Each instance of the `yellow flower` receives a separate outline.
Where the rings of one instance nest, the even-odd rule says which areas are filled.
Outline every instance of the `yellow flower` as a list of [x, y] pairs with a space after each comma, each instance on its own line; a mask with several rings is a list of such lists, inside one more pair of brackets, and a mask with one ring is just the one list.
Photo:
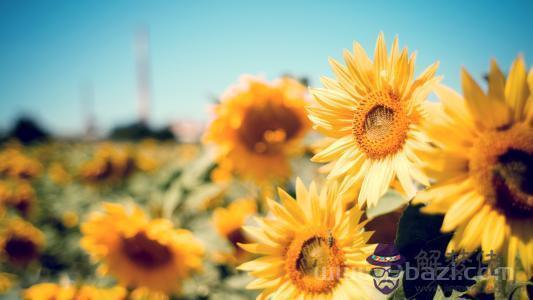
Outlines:
[[300, 142], [310, 126], [305, 113], [305, 103], [306, 92], [305, 87], [295, 80], [287, 78], [282, 78], [270, 83], [261, 80], [252, 76], [242, 77], [238, 85], [231, 87], [221, 98], [221, 102], [215, 109], [215, 118], [206, 131], [205, 142], [214, 142], [217, 146], [217, 155], [220, 168], [237, 174], [246, 179], [250, 179], [256, 182], [263, 182], [271, 180], [285, 180], [290, 174], [289, 157], [300, 149]]
[[168, 295], [167, 295], [163, 293], [150, 290], [146, 288], [137, 288], [131, 292], [128, 299], [131, 300], [167, 300], [169, 299]]
[[30, 179], [36, 177], [40, 172], [42, 168], [41, 164], [36, 160], [29, 157], [23, 154], [19, 149], [15, 148], [8, 148], [0, 153], [0, 175], [8, 176], [14, 178], [26, 179]]
[[124, 287], [118, 286], [113, 287], [109, 288], [101, 288], [91, 285], [83, 285], [77, 290], [75, 300], [121, 300], [126, 299], [127, 291]]
[[73, 211], [65, 211], [62, 215], [62, 222], [64, 226], [68, 228], [72, 228], [78, 225], [79, 218], [77, 213]]
[[23, 299], [28, 300], [51, 300], [49, 299], [57, 300], [121, 300], [126, 299], [127, 292], [125, 288], [118, 286], [110, 288], [100, 288], [90, 285], [83, 285], [78, 288], [70, 284], [63, 285], [52, 283], [40, 283], [30, 287], [23, 292]]
[[12, 180], [8, 181], [0, 181], [0, 203], [6, 206], [11, 207], [18, 211], [23, 217], [28, 217], [30, 214], [35, 204], [35, 193], [32, 187], [28, 182], [20, 180]]
[[30, 287], [23, 292], [23, 300], [47, 300], [51, 299], [58, 300], [70, 300], [74, 299], [75, 293], [75, 288], [71, 286], [61, 286], [57, 284], [53, 283], [40, 283]]
[[0, 272], [0, 295], [5, 293], [9, 291], [13, 286], [15, 281], [15, 276], [11, 274], [7, 273]]
[[13, 218], [5, 221], [0, 230], [0, 258], [14, 265], [24, 266], [37, 259], [44, 244], [44, 236], [42, 232], [29, 223], [17, 218]]
[[359, 205], [367, 204], [372, 207], [386, 191], [396, 177], [409, 199], [416, 191], [413, 180], [428, 186], [428, 180], [418, 167], [417, 151], [425, 147], [426, 140], [420, 129], [425, 116], [425, 100], [434, 85], [440, 78], [434, 77], [438, 64], [436, 63], [427, 68], [417, 79], [413, 81], [415, 60], [414, 53], [409, 59], [406, 47], [400, 53], [396, 37], [389, 56], [382, 33], [378, 38], [373, 63], [368, 57], [365, 51], [358, 43], [354, 44], [354, 54], [344, 50], [345, 67], [333, 59], [329, 60], [337, 80], [325, 77], [321, 81], [325, 87], [310, 90], [317, 103], [308, 108], [309, 117], [314, 124], [314, 128], [331, 139], [311, 160], [317, 162], [330, 163], [329, 179], [339, 178], [344, 180], [342, 191], [347, 189], [349, 198], [355, 197], [355, 193], [360, 189], [358, 200]]
[[98, 148], [92, 160], [85, 162], [80, 169], [80, 176], [86, 181], [91, 183], [112, 182], [118, 181], [129, 176], [135, 171], [136, 167], [135, 159], [127, 148], [116, 146], [111, 144], [105, 143]]
[[64, 185], [68, 184], [71, 180], [71, 178], [69, 174], [65, 169], [60, 163], [55, 162], [51, 164], [48, 170], [48, 175], [52, 181], [54, 183], [58, 185]]
[[101, 262], [100, 272], [115, 276], [122, 285], [130, 287], [146, 287], [157, 291], [170, 292], [178, 290], [180, 282], [190, 276], [191, 272], [200, 269], [202, 261], [203, 249], [201, 245], [189, 231], [182, 229], [174, 229], [170, 221], [165, 219], [149, 219], [138, 206], [126, 207], [117, 204], [105, 203], [102, 211], [93, 212], [87, 222], [82, 225], [81, 230], [83, 234], [81, 245], [90, 255], [93, 260]]
[[243, 264], [237, 268], [248, 272], [256, 278], [247, 288], [264, 290], [258, 299], [372, 299], [380, 297], [368, 272], [370, 268], [365, 259], [371, 254], [376, 246], [366, 244], [372, 233], [364, 231], [364, 223], [359, 222], [363, 213], [357, 206], [346, 211], [338, 200], [339, 191], [335, 182], [318, 191], [313, 182], [308, 191], [298, 178], [296, 185], [296, 201], [280, 188], [279, 193], [281, 204], [269, 199], [268, 204], [272, 217], [258, 219], [259, 227], [243, 227], [244, 231], [257, 242], [239, 245], [245, 250], [263, 256], [252, 261]]
[[449, 250], [458, 249], [473, 250], [480, 246], [485, 253], [493, 251], [507, 256], [507, 264], [514, 269], [517, 253], [527, 273], [531, 276], [533, 269], [533, 191], [533, 106], [533, 70], [527, 75], [524, 59], [520, 57], [513, 62], [507, 81], [495, 62], [492, 63], [489, 78], [488, 93], [484, 92], [466, 71], [461, 72], [464, 98], [443, 85], [435, 90], [442, 102], [435, 105], [433, 114], [427, 128], [428, 135], [432, 138], [433, 148], [424, 160], [427, 164], [428, 174], [436, 180], [435, 186], [417, 195], [415, 202], [429, 203], [423, 210], [429, 213], [446, 213], [441, 231], [455, 233], [449, 245]]
[[243, 252], [239, 246], [238, 248], [238, 243], [244, 243], [248, 242], [241, 228], [247, 219], [255, 214], [257, 210], [256, 203], [254, 199], [241, 198], [233, 202], [226, 208], [218, 207], [213, 214], [213, 223], [217, 232], [231, 243], [234, 248], [233, 254], [225, 255], [221, 255], [228, 261], [234, 260], [238, 262], [245, 258], [247, 253]]

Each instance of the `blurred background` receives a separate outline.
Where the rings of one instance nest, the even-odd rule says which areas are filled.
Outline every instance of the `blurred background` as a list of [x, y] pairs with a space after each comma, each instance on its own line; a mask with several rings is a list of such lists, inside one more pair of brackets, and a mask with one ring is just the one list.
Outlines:
[[135, 125], [144, 124], [157, 136], [167, 137], [170, 132], [187, 141], [196, 140], [209, 117], [208, 106], [243, 72], [272, 78], [285, 74], [308, 78], [310, 85], [318, 85], [320, 75], [330, 75], [327, 57], [341, 58], [343, 48], [350, 48], [353, 41], [358, 41], [367, 49], [373, 49], [377, 33], [384, 31], [388, 43], [398, 34], [401, 44], [418, 52], [418, 68], [424, 68], [436, 59], [442, 62], [438, 73], [444, 75], [444, 83], [459, 89], [459, 69], [464, 66], [480, 79], [488, 68], [489, 59], [496, 58], [505, 71], [518, 52], [526, 55], [533, 52], [532, 1], [408, 1], [260, 1], [19, 1], [1, 0], [0, 8], [0, 132], [3, 136], [15, 134], [17, 127], [29, 126], [28, 121], [35, 123], [46, 133], [65, 138], [88, 137], [125, 136], [124, 128], [142, 135], [145, 129]]

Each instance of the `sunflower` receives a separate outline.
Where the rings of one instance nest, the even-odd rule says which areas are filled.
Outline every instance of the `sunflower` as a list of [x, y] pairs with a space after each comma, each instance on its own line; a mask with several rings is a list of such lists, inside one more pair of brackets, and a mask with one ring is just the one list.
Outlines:
[[23, 291], [22, 296], [23, 300], [47, 300], [51, 299], [58, 300], [73, 300], [76, 292], [74, 286], [63, 286], [53, 283], [40, 283], [34, 285]]
[[41, 164], [38, 161], [23, 154], [20, 150], [15, 147], [12, 147], [0, 152], [0, 175], [2, 175], [14, 178], [26, 179], [30, 179], [36, 177], [40, 172], [42, 168]]
[[93, 158], [82, 165], [79, 172], [82, 179], [87, 182], [91, 183], [114, 182], [118, 181], [131, 175], [137, 168], [136, 160], [129, 149], [105, 143], [98, 148]]
[[522, 57], [518, 57], [511, 66], [507, 80], [496, 63], [492, 62], [488, 80], [488, 94], [483, 91], [465, 69], [462, 73], [462, 83], [464, 99], [452, 90], [440, 85], [435, 92], [442, 101], [434, 107], [435, 113], [427, 127], [428, 134], [432, 139], [434, 149], [427, 152], [427, 174], [437, 182], [429, 189], [420, 193], [415, 199], [416, 202], [429, 203], [423, 210], [429, 213], [446, 213], [441, 229], [445, 232], [455, 231], [448, 250], [463, 249], [470, 252], [480, 246], [484, 252], [494, 251], [507, 256], [507, 264], [514, 269], [517, 253], [527, 273], [531, 276], [533, 269], [533, 171], [533, 97], [530, 93], [533, 89], [533, 70], [527, 74], [525, 63]]
[[23, 299], [28, 300], [48, 300], [52, 299], [57, 300], [121, 300], [126, 299], [126, 289], [119, 286], [108, 288], [101, 288], [91, 285], [83, 285], [79, 287], [69, 284], [44, 283], [40, 283], [34, 285], [23, 291]]
[[239, 84], [232, 87], [222, 95], [221, 102], [215, 109], [215, 118], [206, 132], [205, 141], [214, 143], [218, 146], [217, 150], [219, 169], [239, 175], [246, 179], [264, 183], [270, 180], [285, 180], [290, 174], [289, 156], [300, 150], [300, 142], [310, 126], [305, 113], [306, 97], [306, 88], [294, 79], [282, 78], [270, 83], [251, 76], [241, 77]]
[[88, 221], [82, 225], [81, 230], [83, 234], [81, 245], [90, 255], [92, 259], [102, 263], [100, 270], [103, 274], [110, 274], [116, 277], [124, 286], [139, 287], [147, 287], [156, 291], [171, 292], [178, 290], [180, 282], [190, 276], [191, 272], [201, 268], [203, 249], [200, 244], [189, 231], [182, 229], [174, 229], [170, 221], [166, 219], [149, 219], [138, 206], [126, 207], [117, 204], [105, 203], [103, 212], [99, 211], [91, 214]]
[[14, 275], [7, 273], [0, 272], [0, 295], [5, 293], [7, 292], [13, 287], [16, 280], [16, 278]]
[[6, 220], [0, 231], [0, 258], [8, 262], [13, 265], [21, 266], [25, 266], [37, 259], [44, 244], [44, 236], [42, 232], [29, 223], [18, 218], [11, 218], [13, 219]]
[[148, 288], [136, 288], [136, 289], [132, 291], [129, 295], [128, 299], [131, 300], [168, 300], [169, 296], [166, 294], [147, 289]]
[[102, 288], [91, 285], [83, 285], [76, 291], [76, 300], [100, 300], [98, 299], [107, 300], [121, 300], [126, 299], [127, 291], [124, 287], [118, 286], [107, 288]]
[[313, 182], [308, 191], [298, 178], [296, 184], [296, 200], [279, 188], [279, 196], [282, 204], [267, 199], [272, 218], [257, 218], [260, 227], [243, 227], [244, 231], [257, 242], [239, 245], [250, 253], [262, 255], [262, 257], [240, 265], [238, 269], [250, 272], [256, 278], [246, 288], [263, 290], [257, 299], [345, 299], [350, 297], [360, 299], [373, 299], [379, 297], [368, 272], [370, 268], [365, 259], [371, 254], [376, 246], [366, 244], [372, 233], [364, 231], [364, 222], [359, 222], [363, 212], [356, 206], [345, 212], [340, 201], [338, 201], [339, 191], [335, 182], [328, 184], [319, 192]]
[[67, 171], [60, 163], [56, 162], [54, 162], [49, 166], [48, 171], [48, 175], [54, 184], [61, 186], [64, 186], [71, 182], [71, 177], [69, 173]]
[[426, 140], [420, 129], [425, 117], [425, 100], [434, 85], [440, 78], [434, 76], [439, 63], [432, 64], [414, 81], [415, 54], [409, 56], [406, 48], [399, 52], [397, 37], [394, 41], [390, 55], [388, 55], [383, 34], [379, 34], [373, 63], [368, 57], [364, 50], [358, 43], [354, 44], [354, 54], [344, 50], [345, 67], [333, 59], [329, 60], [337, 80], [325, 77], [321, 78], [324, 88], [310, 89], [316, 103], [308, 108], [309, 117], [314, 124], [314, 128], [331, 139], [311, 160], [331, 164], [329, 178], [344, 179], [342, 190], [348, 190], [347, 196], [354, 196], [356, 191], [360, 189], [358, 200], [359, 205], [367, 204], [373, 207], [396, 178], [409, 199], [416, 191], [413, 180], [428, 186], [428, 180], [418, 166], [419, 160], [416, 151], [426, 147]]
[[257, 210], [256, 202], [252, 199], [242, 198], [233, 202], [226, 208], [219, 207], [214, 211], [212, 219], [216, 230], [220, 235], [229, 241], [234, 248], [233, 253], [226, 255], [221, 255], [222, 260], [232, 260], [241, 261], [248, 256], [246, 254], [238, 245], [238, 243], [244, 243], [248, 242], [241, 227], [242, 227], [247, 219], [255, 214]]
[[28, 217], [33, 209], [35, 205], [35, 193], [33, 188], [28, 182], [20, 180], [12, 180], [8, 181], [0, 181], [0, 203], [6, 206], [11, 207], [18, 211], [23, 217]]

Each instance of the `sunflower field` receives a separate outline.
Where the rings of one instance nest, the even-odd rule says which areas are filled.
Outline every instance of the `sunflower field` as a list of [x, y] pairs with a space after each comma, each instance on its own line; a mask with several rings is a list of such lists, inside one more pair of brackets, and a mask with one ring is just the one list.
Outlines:
[[286, 75], [271, 81], [245, 74], [219, 96], [200, 143], [178, 143], [174, 141], [54, 140], [31, 144], [9, 139], [0, 146], [0, 298], [33, 300], [146, 299], [529, 299], [533, 293], [533, 74], [520, 55], [505, 74], [495, 61], [488, 63], [486, 89], [465, 70], [460, 71], [462, 91], [456, 91], [442, 84], [437, 61], [415, 75], [416, 55], [400, 45], [397, 37], [388, 45], [383, 34], [379, 34], [372, 56], [358, 43], [342, 53], [343, 61], [329, 60], [334, 77], [322, 77], [319, 85], [310, 86]]

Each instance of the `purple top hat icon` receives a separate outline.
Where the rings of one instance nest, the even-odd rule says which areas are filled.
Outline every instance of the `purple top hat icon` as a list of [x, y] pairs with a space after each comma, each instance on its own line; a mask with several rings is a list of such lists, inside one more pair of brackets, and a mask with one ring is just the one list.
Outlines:
[[385, 267], [390, 266], [401, 265], [406, 259], [402, 256], [401, 256], [397, 249], [393, 245], [387, 244], [378, 244], [373, 254], [367, 257], [367, 261], [372, 265], [377, 266], [381, 266]]

